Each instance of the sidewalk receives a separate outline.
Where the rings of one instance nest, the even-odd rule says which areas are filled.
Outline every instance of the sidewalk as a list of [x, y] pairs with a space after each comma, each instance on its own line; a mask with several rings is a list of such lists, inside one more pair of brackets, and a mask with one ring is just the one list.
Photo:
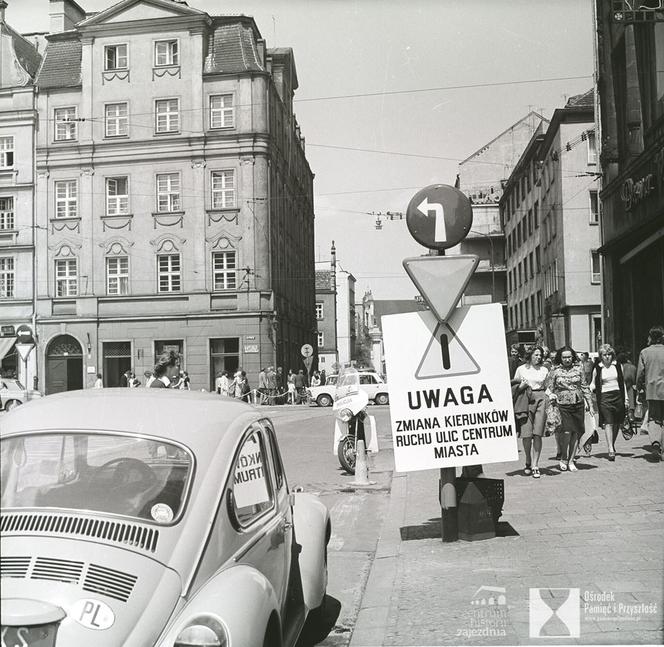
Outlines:
[[[651, 461], [647, 436], [637, 435], [628, 442], [618, 437], [616, 462], [609, 462], [603, 443], [595, 446], [591, 458], [580, 457], [577, 473], [560, 472], [554, 459], [555, 441], [545, 437], [541, 461], [542, 479], [523, 476], [523, 454], [520, 448], [520, 462], [484, 466], [487, 478], [505, 478], [505, 500], [498, 538], [481, 541], [442, 544], [440, 536], [440, 510], [437, 499], [438, 470], [393, 475], [390, 503], [350, 644], [350, 647], [397, 646], [539, 644], [662, 644], [664, 637], [664, 464]], [[535, 596], [532, 607], [542, 625], [559, 606], [560, 610], [537, 634], [546, 638], [530, 637], [529, 615], [531, 587]], [[481, 605], [482, 599], [505, 595], [506, 605]], [[572, 604], [562, 605], [569, 595]]]

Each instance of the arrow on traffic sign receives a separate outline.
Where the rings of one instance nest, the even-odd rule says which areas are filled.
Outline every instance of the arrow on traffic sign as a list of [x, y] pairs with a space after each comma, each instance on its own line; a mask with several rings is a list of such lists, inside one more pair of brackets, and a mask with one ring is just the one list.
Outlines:
[[480, 367], [453, 330], [446, 322], [441, 322], [433, 329], [427, 325], [432, 333], [430, 341], [415, 373], [415, 379], [427, 379], [474, 374], [480, 372]]
[[455, 308], [473, 273], [479, 261], [479, 257], [475, 255], [452, 255], [448, 256], [427, 256], [404, 259], [403, 266], [411, 279], [439, 321], [445, 321]]
[[428, 216], [430, 211], [434, 211], [435, 222], [434, 233], [434, 240], [437, 242], [445, 242], [447, 238], [444, 213], [444, 208], [441, 203], [433, 202], [429, 202], [426, 196], [423, 201], [419, 204], [417, 208], [423, 215]]

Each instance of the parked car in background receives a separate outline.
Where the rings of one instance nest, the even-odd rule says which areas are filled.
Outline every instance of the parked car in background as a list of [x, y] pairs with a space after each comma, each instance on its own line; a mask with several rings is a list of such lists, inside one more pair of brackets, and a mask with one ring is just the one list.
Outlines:
[[3, 645], [166, 647], [239, 645], [243, 647], [294, 646], [307, 618], [320, 612], [325, 598], [327, 579], [327, 546], [331, 533], [329, 511], [316, 496], [289, 490], [272, 422], [249, 404], [200, 392], [120, 388], [61, 393], [24, 405], [3, 417], [0, 433], [0, 452], [2, 485], [0, 550]]
[[[13, 378], [0, 378], [0, 410], [4, 410], [8, 411], [21, 404], [26, 401], [26, 391], [21, 382]], [[28, 399], [30, 400], [42, 397], [41, 393], [31, 388], [28, 393]]]
[[[387, 384], [379, 374], [373, 371], [367, 371], [359, 370], [360, 388], [367, 393], [369, 400], [377, 404], [384, 405], [389, 403], [389, 398]], [[309, 403], [315, 403], [319, 406], [324, 407], [332, 406], [334, 399], [337, 379], [338, 375], [331, 375], [326, 377], [326, 383], [317, 387], [309, 387], [307, 390], [307, 396]]]

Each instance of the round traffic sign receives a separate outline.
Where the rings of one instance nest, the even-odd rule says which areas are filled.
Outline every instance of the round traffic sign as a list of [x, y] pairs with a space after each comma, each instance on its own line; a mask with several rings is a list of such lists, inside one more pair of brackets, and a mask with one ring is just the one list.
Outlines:
[[311, 357], [313, 354], [313, 347], [309, 344], [304, 344], [301, 348], [301, 353], [303, 357], [308, 358], [306, 357]]
[[426, 187], [417, 192], [408, 205], [406, 219], [409, 231], [415, 240], [427, 248], [441, 250], [455, 246], [466, 237], [472, 226], [473, 215], [470, 200], [460, 190], [448, 185], [440, 184], [434, 184]]

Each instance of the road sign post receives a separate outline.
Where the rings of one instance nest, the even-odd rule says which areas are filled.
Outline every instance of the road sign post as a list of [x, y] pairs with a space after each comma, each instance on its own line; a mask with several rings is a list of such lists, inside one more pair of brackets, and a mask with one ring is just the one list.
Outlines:
[[458, 244], [472, 228], [472, 210], [469, 199], [456, 188], [445, 185], [431, 185], [415, 194], [407, 209], [407, 225], [414, 239], [440, 255], [405, 259], [403, 265], [431, 311], [387, 316], [382, 319], [386, 362], [389, 378], [390, 409], [396, 471], [407, 471], [438, 468], [440, 472], [441, 535], [444, 542], [458, 540], [456, 477], [457, 467], [515, 460], [518, 455], [505, 343], [503, 316], [500, 304], [456, 307], [479, 261], [475, 255], [445, 255], [445, 250]]

